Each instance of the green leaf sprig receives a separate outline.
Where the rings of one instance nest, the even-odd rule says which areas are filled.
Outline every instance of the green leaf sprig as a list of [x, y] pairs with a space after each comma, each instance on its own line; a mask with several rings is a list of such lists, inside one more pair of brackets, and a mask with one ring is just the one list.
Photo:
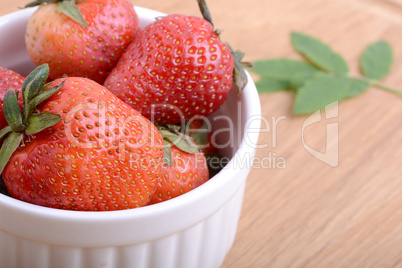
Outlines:
[[264, 93], [275, 92], [289, 89], [294, 91], [296, 95], [295, 101], [293, 107], [293, 114], [309, 114], [321, 109], [334, 102], [357, 96], [364, 92], [372, 86], [395, 93], [402, 98], [402, 91], [386, 86], [379, 81], [384, 78], [390, 73], [393, 62], [393, 51], [391, 45], [385, 41], [380, 41], [370, 44], [361, 55], [360, 62], [361, 76], [355, 77], [349, 74], [349, 67], [345, 60], [341, 55], [337, 53], [327, 44], [314, 37], [302, 33], [294, 32], [291, 35], [291, 43], [294, 48], [305, 60], [297, 60], [284, 58], [261, 60], [255, 62], [253, 72], [260, 75], [260, 79], [257, 81], [256, 86], [260, 93]]

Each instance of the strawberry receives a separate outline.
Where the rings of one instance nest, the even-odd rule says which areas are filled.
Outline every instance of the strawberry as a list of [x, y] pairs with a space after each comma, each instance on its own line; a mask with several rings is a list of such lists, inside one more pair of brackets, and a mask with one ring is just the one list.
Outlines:
[[[10, 125], [0, 133], [8, 133], [0, 153], [2, 158], [10, 161], [0, 161], [0, 166], [7, 189], [12, 197], [34, 204], [55, 208], [73, 210], [118, 210], [146, 206], [155, 190], [156, 180], [160, 175], [163, 153], [163, 143], [161, 134], [151, 122], [116, 97], [102, 86], [88, 79], [73, 77], [55, 80], [48, 86], [44, 85], [45, 78], [32, 80], [27, 88], [23, 88], [24, 104], [21, 114], [6, 113], [6, 118]], [[15, 91], [9, 90], [6, 95], [5, 102], [6, 111], [15, 112]], [[32, 102], [37, 103], [37, 99], [44, 100], [37, 108], [38, 112], [32, 114]]]
[[116, 65], [119, 59], [140, 29], [138, 17], [131, 3], [126, 0], [83, 0], [79, 1], [65, 0], [37, 0], [25, 6], [28, 7], [41, 5], [30, 18], [27, 25], [25, 39], [28, 52], [34, 63], [38, 65], [48, 63], [50, 67], [50, 78], [53, 80], [64, 75], [86, 77], [96, 81], [102, 84], [110, 72]]
[[131, 106], [138, 110], [146, 117], [159, 124], [175, 124], [196, 116], [208, 116], [221, 106], [232, 87], [232, 83], [234, 78], [233, 73], [237, 70], [231, 49], [219, 39], [219, 35], [213, 28], [212, 21], [192, 16], [180, 15], [169, 15], [152, 23], [140, 32], [138, 36], [123, 55], [118, 64], [107, 78], [104, 84], [109, 90]]
[[[16, 89], [18, 92], [21, 88], [24, 80], [24, 77], [17, 73], [8, 69], [0, 67], [0, 130], [8, 125], [6, 120], [4, 116], [3, 107], [3, 98], [7, 91], [10, 87]], [[22, 100], [23, 99], [19, 98], [20, 107], [22, 104]]]
[[165, 156], [160, 178], [157, 184], [155, 192], [151, 199], [150, 204], [158, 203], [177, 197], [194, 189], [206, 182], [209, 178], [209, 173], [205, 156], [195, 143], [190, 140], [187, 140], [182, 134], [181, 136], [163, 129], [160, 131], [164, 137], [165, 149]]

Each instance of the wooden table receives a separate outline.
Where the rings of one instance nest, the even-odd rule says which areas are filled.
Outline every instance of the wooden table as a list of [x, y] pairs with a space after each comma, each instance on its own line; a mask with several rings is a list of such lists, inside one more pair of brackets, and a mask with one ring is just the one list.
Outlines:
[[[291, 115], [291, 107], [294, 97], [289, 91], [261, 96], [262, 114], [266, 119], [262, 126], [265, 130], [260, 136], [259, 145], [270, 145], [257, 151], [257, 161], [249, 176], [241, 217], [235, 242], [222, 267], [402, 267], [402, 100], [394, 95], [377, 89], [371, 89], [359, 97], [340, 103], [335, 117], [322, 120], [303, 129], [308, 116], [300, 117]], [[384, 82], [391, 86], [402, 88], [402, 0], [246, 0], [208, 1], [217, 26], [223, 30], [222, 38], [247, 53], [247, 60], [276, 57], [297, 57], [290, 46], [289, 33], [294, 30], [305, 32], [318, 37], [332, 44], [335, 50], [343, 54], [351, 65], [353, 73], [357, 73], [360, 53], [367, 44], [383, 38], [393, 44], [396, 59], [392, 74]], [[195, 1], [170, 0], [135, 0], [134, 4], [168, 13], [184, 13], [198, 15], [198, 8]], [[306, 148], [324, 152], [327, 145], [331, 153], [339, 159], [339, 163], [333, 167], [321, 161], [308, 152]], [[0, 5], [0, 15], [17, 10], [27, 0], [1, 0]], [[328, 145], [326, 141], [326, 130], [329, 125], [338, 128], [337, 135]], [[267, 131], [269, 125], [272, 131]]]

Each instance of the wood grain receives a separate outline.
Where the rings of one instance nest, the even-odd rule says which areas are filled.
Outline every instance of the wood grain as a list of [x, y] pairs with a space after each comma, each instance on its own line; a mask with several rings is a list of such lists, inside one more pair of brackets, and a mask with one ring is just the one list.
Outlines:
[[[360, 96], [340, 103], [336, 117], [323, 120], [302, 129], [307, 117], [292, 116], [291, 109], [294, 97], [290, 92], [261, 95], [262, 114], [265, 118], [259, 144], [269, 146], [257, 150], [257, 159], [248, 179], [242, 213], [235, 242], [222, 267], [402, 267], [402, 121], [402, 100], [392, 94], [376, 89], [372, 89]], [[353, 75], [358, 73], [358, 62], [361, 52], [368, 43], [381, 39], [389, 41], [395, 49], [395, 61], [392, 73], [383, 83], [402, 89], [402, 0], [305, 0], [301, 1], [261, 0], [209, 1], [216, 26], [224, 30], [221, 38], [247, 53], [247, 60], [275, 57], [298, 57], [290, 47], [289, 36], [290, 31], [302, 31], [316, 36], [332, 44], [335, 50], [344, 55], [351, 66]], [[139, 0], [133, 1], [136, 5], [154, 9], [167, 13], [199, 14], [195, 1], [163, 0], [150, 1]], [[328, 124], [338, 127], [338, 136], [328, 143], [334, 147], [338, 142], [338, 165], [333, 167], [312, 156], [304, 147], [308, 146], [325, 153], [326, 142], [326, 128]], [[16, 10], [27, 1], [17, 0], [1, 0], [0, 5], [0, 15]], [[305, 143], [301, 142], [303, 133]]]

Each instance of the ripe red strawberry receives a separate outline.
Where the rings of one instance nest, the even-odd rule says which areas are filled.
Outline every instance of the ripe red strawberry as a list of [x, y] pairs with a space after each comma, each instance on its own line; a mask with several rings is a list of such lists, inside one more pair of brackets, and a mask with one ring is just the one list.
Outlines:
[[211, 23], [204, 19], [196, 17], [183, 15], [169, 15], [152, 23], [142, 30], [138, 36], [123, 55], [118, 64], [106, 80], [104, 85], [117, 96], [140, 112], [146, 117], [159, 124], [175, 124], [198, 115], [203, 116], [208, 116], [222, 105], [232, 87], [234, 67], [234, 60], [230, 48], [220, 40]]
[[[5, 68], [0, 67], [0, 130], [8, 125], [6, 120], [4, 116], [3, 107], [3, 102], [4, 96], [9, 88], [13, 88], [19, 92], [21, 88], [24, 80], [24, 77], [17, 73], [11, 70], [9, 70]], [[19, 101], [21, 107], [22, 105], [22, 98], [19, 98]]]
[[[22, 126], [17, 124], [9, 124], [12, 129], [3, 143], [12, 149], [19, 148], [11, 155], [7, 164], [1, 162], [2, 175], [10, 195], [18, 199], [38, 205], [56, 208], [74, 210], [120, 210], [147, 205], [155, 189], [156, 179], [160, 174], [163, 152], [163, 143], [161, 134], [151, 122], [116, 97], [102, 86], [88, 79], [82, 78], [67, 78], [55, 80], [46, 90], [36, 95], [43, 99], [42, 95], [48, 95], [57, 92], [39, 106], [40, 114], [32, 114], [24, 121], [24, 107], [20, 121], [28, 122], [28, 126], [23, 126], [25, 134], [18, 133], [15, 129]], [[11, 89], [6, 97], [5, 105], [14, 94]], [[37, 99], [32, 92], [30, 102]], [[24, 140], [22, 145], [18, 145], [20, 140]], [[46, 126], [38, 126], [44, 122]], [[32, 86], [29, 90], [35, 90]]]
[[157, 185], [156, 191], [151, 199], [150, 204], [153, 204], [168, 200], [188, 192], [196, 188], [206, 182], [209, 178], [209, 174], [206, 159], [204, 155], [200, 150], [198, 153], [189, 153], [181, 150], [170, 142], [164, 146], [170, 146], [172, 165], [166, 164], [163, 165], [160, 178]]
[[[132, 4], [126, 0], [86, 0], [76, 1], [76, 7], [73, 1], [62, 0], [50, 1], [54, 3], [43, 4], [47, 0], [37, 0], [27, 6], [41, 5], [28, 21], [25, 40], [28, 53], [36, 65], [48, 63], [50, 67], [50, 79], [56, 79], [64, 75], [86, 77], [96, 81], [102, 84], [110, 72], [116, 65], [122, 54], [127, 48], [140, 28], [138, 18]], [[75, 16], [68, 12], [76, 11]]]

